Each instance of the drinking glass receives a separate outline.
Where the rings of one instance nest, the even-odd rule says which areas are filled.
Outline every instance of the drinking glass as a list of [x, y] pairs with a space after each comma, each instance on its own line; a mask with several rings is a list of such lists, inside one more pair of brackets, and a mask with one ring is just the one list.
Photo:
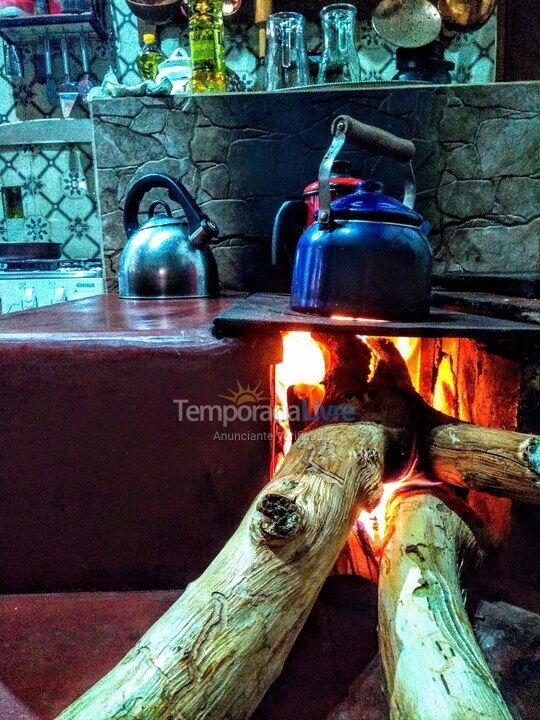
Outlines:
[[309, 85], [309, 76], [305, 30], [306, 26], [305, 18], [300, 14], [292, 12], [280, 12], [269, 16], [266, 27], [268, 40], [266, 74], [266, 86], [269, 91], [293, 87]]
[[360, 65], [354, 39], [356, 10], [355, 6], [347, 3], [339, 3], [326, 6], [321, 11], [320, 15], [322, 22], [324, 43], [322, 56], [317, 79], [319, 84], [343, 82], [358, 82], [360, 78]]

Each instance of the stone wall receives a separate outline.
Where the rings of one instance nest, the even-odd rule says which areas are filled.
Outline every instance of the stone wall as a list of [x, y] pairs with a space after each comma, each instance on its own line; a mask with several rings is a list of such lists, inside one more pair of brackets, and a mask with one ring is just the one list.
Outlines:
[[[224, 287], [231, 289], [268, 289], [280, 285], [270, 266], [270, 236], [274, 215], [284, 198], [297, 194], [317, 176], [318, 165], [330, 140], [329, 129], [332, 118], [342, 112], [414, 140], [417, 150], [415, 165], [419, 191], [417, 209], [429, 220], [437, 270], [492, 271], [529, 271], [540, 268], [539, 213], [540, 154], [540, 82], [472, 86], [370, 89], [359, 91], [325, 91], [162, 99], [132, 98], [102, 100], [93, 102], [96, 160], [109, 285], [114, 286], [118, 258], [125, 241], [121, 220], [124, 196], [130, 183], [147, 172], [162, 171], [182, 180], [222, 231], [214, 249]], [[400, 195], [401, 166], [349, 147], [345, 153], [358, 176], [382, 178], [391, 194]]]

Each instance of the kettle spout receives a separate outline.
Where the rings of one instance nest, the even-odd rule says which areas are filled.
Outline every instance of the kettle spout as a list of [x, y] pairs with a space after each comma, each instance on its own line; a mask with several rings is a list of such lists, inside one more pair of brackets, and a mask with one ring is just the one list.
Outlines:
[[203, 248], [209, 243], [211, 239], [219, 236], [219, 230], [216, 224], [208, 218], [204, 218], [201, 222], [200, 226], [190, 235], [189, 239], [192, 245], [197, 248]]

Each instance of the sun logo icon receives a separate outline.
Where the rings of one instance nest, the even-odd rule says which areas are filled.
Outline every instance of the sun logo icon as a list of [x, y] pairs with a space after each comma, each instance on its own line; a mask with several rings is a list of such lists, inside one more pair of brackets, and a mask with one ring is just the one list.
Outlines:
[[237, 390], [228, 389], [229, 395], [220, 395], [218, 396], [230, 401], [237, 406], [244, 404], [252, 403], [255, 404], [267, 399], [263, 395], [262, 391], [260, 391], [260, 382], [253, 389], [248, 382], [246, 388], [237, 380]]

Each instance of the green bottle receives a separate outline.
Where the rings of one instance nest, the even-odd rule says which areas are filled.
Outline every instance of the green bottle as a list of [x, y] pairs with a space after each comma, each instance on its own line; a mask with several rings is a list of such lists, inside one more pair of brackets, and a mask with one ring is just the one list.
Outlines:
[[139, 73], [142, 79], [149, 79], [155, 81], [158, 73], [158, 66], [165, 60], [165, 56], [161, 52], [156, 44], [154, 34], [143, 34], [143, 44], [136, 58], [136, 65]]
[[223, 6], [222, 0], [189, 0], [189, 32], [192, 67], [192, 92], [197, 93], [226, 92], [225, 44], [224, 39]]

